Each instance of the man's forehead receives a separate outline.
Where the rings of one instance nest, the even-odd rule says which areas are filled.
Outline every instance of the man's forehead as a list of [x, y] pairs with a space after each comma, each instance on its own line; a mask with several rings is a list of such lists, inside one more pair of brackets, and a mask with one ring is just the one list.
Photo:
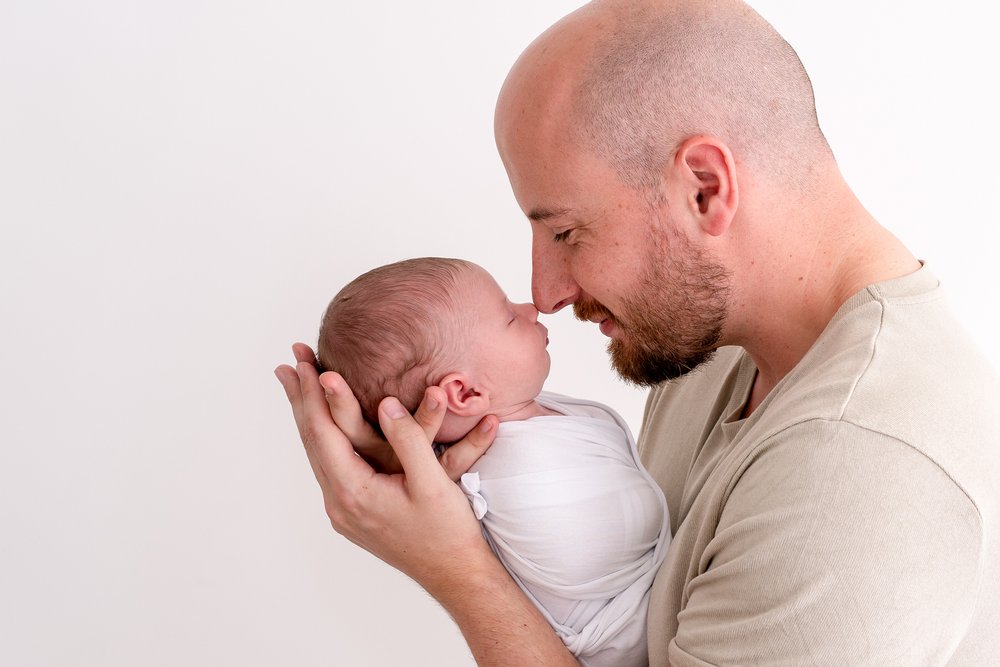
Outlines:
[[535, 54], [536, 49], [529, 48], [510, 72], [501, 89], [495, 110], [494, 129], [498, 147], [503, 156], [506, 146], [521, 153], [526, 149], [550, 144], [563, 138], [566, 134], [566, 126], [573, 113], [576, 85], [579, 75], [577, 62], [581, 57], [557, 57], [549, 48], [541, 58]]

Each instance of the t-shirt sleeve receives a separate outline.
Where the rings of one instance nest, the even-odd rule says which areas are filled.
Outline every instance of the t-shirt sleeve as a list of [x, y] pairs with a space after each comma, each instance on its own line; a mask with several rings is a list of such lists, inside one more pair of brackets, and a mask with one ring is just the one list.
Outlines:
[[945, 664], [966, 631], [973, 612], [982, 556], [982, 525], [977, 510], [961, 488], [931, 460], [903, 442], [847, 423], [818, 420], [794, 426], [765, 441], [742, 462], [729, 487], [716, 531], [685, 593], [676, 635], [668, 649], [673, 667], [716, 665], [874, 665]]

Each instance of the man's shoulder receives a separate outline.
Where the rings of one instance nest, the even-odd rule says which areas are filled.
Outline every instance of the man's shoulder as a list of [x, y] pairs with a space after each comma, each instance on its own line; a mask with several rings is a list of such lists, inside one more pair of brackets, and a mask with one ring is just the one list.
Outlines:
[[759, 440], [788, 429], [803, 433], [809, 430], [800, 426], [811, 423], [841, 424], [845, 427], [832, 429], [848, 438], [858, 437], [855, 427], [907, 445], [951, 475], [959, 485], [979, 486], [983, 466], [1000, 471], [996, 443], [1000, 442], [1000, 378], [969, 337], [938, 289], [897, 294], [873, 288], [872, 297], [839, 314], [800, 363], [782, 380], [762, 406], [755, 430]]

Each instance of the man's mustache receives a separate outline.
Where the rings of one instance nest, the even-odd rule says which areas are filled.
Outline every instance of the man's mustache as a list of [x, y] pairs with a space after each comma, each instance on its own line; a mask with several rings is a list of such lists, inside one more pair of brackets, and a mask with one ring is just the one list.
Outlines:
[[607, 308], [595, 300], [591, 299], [580, 299], [573, 304], [573, 309], [574, 315], [578, 320], [585, 321], [600, 321], [614, 316]]

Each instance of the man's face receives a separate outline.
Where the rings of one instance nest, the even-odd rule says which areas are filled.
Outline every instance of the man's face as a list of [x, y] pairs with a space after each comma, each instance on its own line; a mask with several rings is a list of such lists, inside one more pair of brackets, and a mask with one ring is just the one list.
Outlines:
[[706, 360], [718, 345], [726, 315], [729, 292], [727, 271], [689, 241], [670, 213], [670, 203], [659, 196], [622, 183], [612, 168], [568, 142], [525, 141], [513, 136], [498, 142], [516, 197], [532, 224], [532, 281], [534, 302], [541, 312], [554, 312], [572, 303], [576, 317], [600, 324], [601, 331], [611, 338], [608, 349], [614, 367], [625, 380], [649, 386], [682, 375]]
[[595, 299], [582, 297], [573, 304], [574, 315], [582, 321], [614, 322], [612, 326], [601, 324], [611, 338], [608, 349], [613, 367], [624, 379], [639, 385], [648, 386], [679, 377], [706, 361], [718, 346], [725, 320], [728, 291], [728, 276], [723, 268], [707, 259], [679, 234], [670, 235], [663, 228], [653, 227], [649, 239], [650, 249], [634, 290], [622, 297], [616, 311], [612, 311]]

